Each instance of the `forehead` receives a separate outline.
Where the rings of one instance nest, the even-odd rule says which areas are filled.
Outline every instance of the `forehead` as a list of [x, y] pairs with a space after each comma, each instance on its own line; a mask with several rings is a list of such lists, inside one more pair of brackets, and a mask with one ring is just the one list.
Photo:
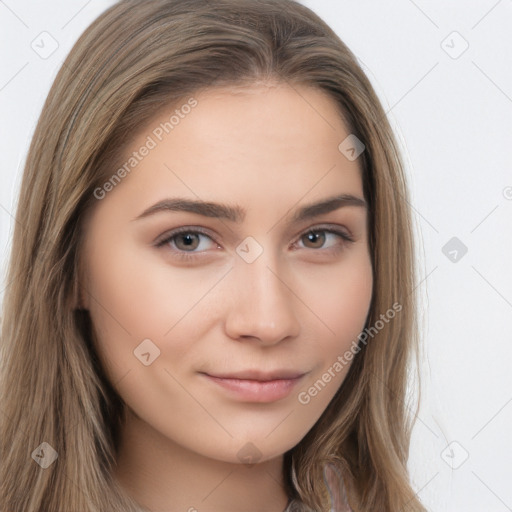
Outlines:
[[[198, 104], [189, 117], [193, 119], [195, 114], [196, 122], [192, 127], [196, 136], [207, 135], [207, 140], [202, 141], [210, 147], [209, 141], [236, 149], [237, 145], [244, 147], [244, 156], [259, 159], [265, 156], [256, 145], [251, 145], [251, 139], [260, 143], [267, 142], [269, 150], [278, 148], [285, 152], [289, 150], [288, 159], [293, 157], [292, 151], [298, 152], [304, 142], [308, 141], [308, 153], [316, 145], [322, 146], [318, 151], [325, 151], [325, 146], [332, 143], [337, 148], [336, 140], [343, 134], [348, 134], [337, 104], [326, 92], [305, 85], [280, 83], [264, 84], [260, 83], [247, 86], [236, 86], [204, 90], [195, 97]], [[157, 119], [162, 120], [167, 115], [163, 112]], [[250, 146], [254, 147], [254, 152], [248, 153]], [[229, 140], [225, 139], [229, 133]]]
[[362, 195], [361, 173], [358, 160], [349, 161], [337, 147], [349, 134], [335, 101], [323, 91], [303, 85], [290, 85], [278, 83], [206, 89], [171, 105], [165, 105], [137, 134], [124, 153], [120, 166], [135, 161], [118, 189], [133, 195], [133, 204], [155, 202], [169, 196], [186, 196], [208, 200], [254, 204], [259, 200], [277, 203], [298, 202], [302, 196], [306, 202], [340, 193]]

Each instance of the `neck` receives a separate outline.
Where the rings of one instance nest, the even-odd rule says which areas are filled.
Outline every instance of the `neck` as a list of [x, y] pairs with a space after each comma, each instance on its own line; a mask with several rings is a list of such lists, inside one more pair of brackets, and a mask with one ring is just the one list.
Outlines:
[[282, 472], [283, 456], [253, 465], [247, 465], [214, 460], [183, 447], [161, 434], [135, 415], [128, 413], [122, 431], [115, 475], [122, 487], [141, 505], [151, 511], [159, 510], [197, 512], [281, 512], [285, 509], [288, 499], [284, 490]]

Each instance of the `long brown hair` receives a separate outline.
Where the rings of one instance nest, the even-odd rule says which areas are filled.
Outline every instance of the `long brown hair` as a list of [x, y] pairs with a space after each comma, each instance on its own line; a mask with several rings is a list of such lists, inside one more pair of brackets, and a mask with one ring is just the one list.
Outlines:
[[[91, 345], [91, 325], [87, 313], [75, 309], [84, 217], [97, 202], [94, 191], [110, 177], [123, 148], [137, 130], [163, 107], [208, 87], [252, 83], [265, 79], [324, 90], [336, 103], [347, 127], [365, 146], [361, 159], [364, 194], [369, 206], [369, 239], [374, 275], [374, 290], [366, 327], [374, 329], [370, 339], [361, 338], [347, 378], [319, 420], [298, 445], [285, 454], [283, 469], [287, 493], [317, 511], [328, 510], [329, 504], [322, 469], [328, 461], [343, 469], [353, 510], [363, 512], [425, 511], [410, 485], [406, 466], [413, 420], [406, 400], [409, 368], [417, 349], [414, 249], [406, 183], [398, 147], [384, 111], [370, 83], [350, 50], [315, 13], [292, 0], [122, 0], [101, 14], [77, 41], [59, 72], [47, 98], [28, 153], [18, 204], [4, 306], [1, 339], [0, 510], [7, 512], [114, 512], [142, 510], [115, 483], [111, 471], [116, 462], [116, 442], [123, 402], [106, 378]], [[48, 454], [55, 450], [58, 460], [45, 469], [35, 462], [42, 443]], [[401, 307], [392, 320], [383, 323], [381, 316], [395, 304]]]

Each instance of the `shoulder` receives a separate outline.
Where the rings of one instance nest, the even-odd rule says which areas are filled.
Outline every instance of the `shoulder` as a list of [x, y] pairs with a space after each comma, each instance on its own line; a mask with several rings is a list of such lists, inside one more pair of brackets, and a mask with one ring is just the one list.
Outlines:
[[331, 464], [327, 464], [324, 469], [324, 477], [330, 495], [331, 503], [331, 508], [330, 512], [353, 512], [349, 505], [347, 495], [346, 489], [341, 472]]
[[[330, 496], [331, 506], [328, 512], [353, 512], [353, 511], [348, 502], [347, 494], [344, 482], [341, 473], [332, 464], [326, 464], [324, 471], [324, 479]], [[283, 512], [315, 512], [301, 501], [294, 498]]]

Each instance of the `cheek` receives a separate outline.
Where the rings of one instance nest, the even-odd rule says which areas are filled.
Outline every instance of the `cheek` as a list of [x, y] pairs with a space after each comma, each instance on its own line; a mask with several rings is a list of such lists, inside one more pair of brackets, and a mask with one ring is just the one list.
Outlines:
[[323, 333], [321, 337], [326, 350], [339, 350], [356, 337], [363, 328], [369, 310], [373, 288], [372, 268], [369, 255], [364, 251], [357, 251], [352, 254], [335, 269], [319, 267], [315, 274], [307, 275], [301, 285], [307, 294], [307, 303], [319, 320], [318, 334]]
[[373, 288], [372, 270], [370, 261], [368, 260], [344, 272], [338, 284], [338, 291], [332, 290], [331, 294], [333, 305], [331, 311], [333, 325], [333, 329], [343, 345], [355, 339], [363, 328], [369, 311]]
[[[357, 347], [358, 337], [363, 329], [369, 311], [373, 288], [372, 270], [370, 258], [367, 254], [359, 254], [351, 263], [341, 266], [337, 272], [331, 272], [322, 277], [318, 275], [316, 280], [308, 279], [309, 295], [309, 304], [318, 318], [316, 322], [316, 329], [312, 331], [311, 338], [316, 342], [308, 347], [309, 357], [319, 363], [299, 391], [297, 398], [304, 408], [303, 414], [317, 416], [321, 414], [341, 385], [358, 351]], [[315, 281], [317, 285], [311, 285]], [[322, 282], [323, 286], [317, 284]]]
[[[89, 308], [98, 341], [97, 350], [108, 366], [117, 376], [133, 368], [135, 361], [133, 351], [146, 339], [152, 340], [161, 351], [167, 351], [171, 348], [168, 340], [172, 339], [173, 359], [186, 354], [194, 329], [199, 328], [199, 323], [204, 323], [204, 313], [201, 322], [191, 322], [202, 309], [202, 301], [225, 271], [224, 269], [189, 269], [171, 266], [155, 248], [142, 249], [119, 237], [115, 240], [96, 241], [88, 259], [88, 273], [87, 288], [91, 297]], [[186, 324], [187, 336], [175, 336]]]

